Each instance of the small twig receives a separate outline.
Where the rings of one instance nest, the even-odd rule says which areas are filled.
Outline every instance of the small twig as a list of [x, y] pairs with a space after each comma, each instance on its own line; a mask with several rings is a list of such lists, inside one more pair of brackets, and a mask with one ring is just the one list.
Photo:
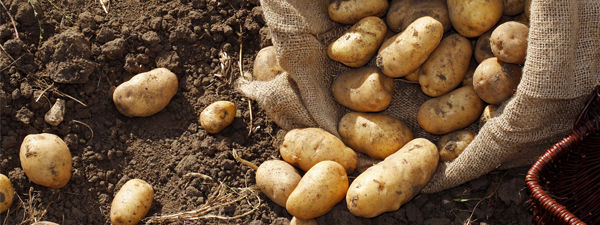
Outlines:
[[248, 101], [249, 112], [250, 116], [249, 128], [248, 135], [246, 136], [250, 137], [251, 133], [252, 135], [253, 125], [253, 114], [252, 107], [250, 99], [246, 100]]
[[14, 63], [15, 59], [2, 47], [4, 46], [0, 45], [0, 51], [1, 49], [3, 53], [5, 53]]
[[253, 163], [241, 158], [237, 153], [237, 152], [234, 148], [232, 151], [232, 154], [235, 160], [239, 161], [241, 163], [250, 167], [255, 170], [259, 169], [258, 168], [258, 166], [257, 166]]
[[191, 172], [186, 174], [182, 177], [184, 178], [195, 177], [207, 180], [213, 181], [215, 180], [211, 177], [207, 175], [200, 173], [195, 172]]
[[[2, 69], [0, 69], [0, 73], [1, 72], [9, 68], [21, 59], [24, 55], [19, 56], [16, 60], [14, 60], [7, 66]], [[11, 57], [10, 57], [11, 56], [7, 54], [9, 53], [5, 53], [9, 56], [9, 58], [13, 58]]]
[[50, 84], [49, 86], [42, 91], [42, 93], [40, 93], [40, 95], [36, 98], [35, 102], [37, 103], [40, 99], [49, 89], [53, 87], [53, 84]]
[[91, 132], [91, 136], [89, 140], [87, 141], [88, 143], [92, 140], [94, 136], [94, 132], [92, 128], [87, 124], [81, 121], [77, 120], [72, 120], [73, 122], [78, 123], [87, 127]]
[[[99, 0], [100, 4], [105, 12], [106, 13], [108, 14], [108, 9], [106, 8], [109, 8], [105, 5], [104, 1], [106, 0]], [[109, 2], [108, 0], [105, 1]]]
[[34, 13], [34, 17], [37, 19], [40, 32], [39, 37], [39, 41], [38, 46], [42, 46], [43, 34], [42, 22], [38, 16], [37, 10], [35, 6], [31, 1], [32, 0], [28, 0], [28, 2], [32, 7]]
[[64, 93], [57, 90], [56, 89], [56, 93], [61, 96], [69, 98], [80, 104], [85, 107], [87, 107], [87, 105], [81, 101], [69, 95]]
[[52, 0], [47, 0], [54, 8], [58, 10], [60, 14], [72, 23], [73, 22], [70, 17], [71, 16], [66, 15], [63, 10], [56, 5]]
[[19, 37], [17, 29], [16, 24], [12, 16], [9, 11], [4, 4], [3, 1], [0, 0], [0, 3], [1, 5], [7, 13], [10, 19], [14, 29], [15, 36], [18, 40], [19, 38]]

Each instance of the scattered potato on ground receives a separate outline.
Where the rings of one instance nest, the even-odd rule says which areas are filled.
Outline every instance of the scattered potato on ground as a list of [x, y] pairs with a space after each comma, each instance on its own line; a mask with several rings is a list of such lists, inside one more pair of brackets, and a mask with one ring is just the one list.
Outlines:
[[509, 16], [515, 16], [523, 12], [525, 5], [525, 1], [527, 0], [503, 0], [503, 5], [504, 7], [503, 14]]
[[330, 211], [335, 205], [343, 199], [348, 189], [349, 183], [346, 172], [343, 166], [336, 162], [327, 160], [319, 162], [307, 171], [289, 197], [286, 203], [286, 210], [292, 215], [300, 219], [306, 220], [315, 218], [323, 215]]
[[403, 122], [393, 117], [382, 114], [351, 112], [343, 116], [338, 125], [338, 131], [344, 143], [354, 150], [364, 153], [376, 159], [383, 159], [397, 151], [408, 142], [413, 139], [413, 133]]
[[519, 65], [502, 62], [495, 57], [484, 60], [482, 63], [481, 62], [475, 71], [473, 77], [473, 87], [479, 97], [486, 102], [490, 104], [499, 104], [511, 97], [516, 90], [521, 78], [522, 69]]
[[328, 13], [330, 18], [334, 21], [339, 23], [348, 24], [355, 24], [360, 20], [366, 17], [371, 16], [376, 16], [380, 17], [384, 15], [387, 11], [389, 5], [388, 0], [336, 0], [331, 2], [328, 8]]
[[376, 112], [381, 111], [387, 108], [391, 102], [394, 91], [394, 80], [380, 72], [378, 68], [374, 67], [364, 67], [357, 69], [349, 70], [337, 76], [332, 85], [332, 92], [335, 100], [342, 105], [352, 110], [362, 112]]
[[485, 59], [494, 57], [493, 53], [490, 46], [490, 38], [492, 31], [490, 30], [481, 35], [477, 40], [474, 51], [474, 56], [477, 62], [480, 63]]
[[349, 67], [360, 67], [366, 64], [378, 50], [384, 40], [387, 31], [387, 27], [384, 21], [378, 17], [370, 16], [362, 19], [355, 24], [346, 32], [336, 40], [329, 44], [327, 53], [332, 60], [340, 62]]
[[346, 203], [349, 210], [353, 215], [362, 217], [371, 218], [386, 212], [398, 210], [400, 206], [407, 202], [420, 192], [420, 191], [430, 179], [437, 167], [439, 160], [439, 154], [436, 146], [427, 139], [418, 138], [411, 141], [395, 153], [389, 156], [383, 161], [371, 167], [361, 174], [353, 181], [348, 190], [346, 197]]
[[293, 166], [284, 161], [278, 160], [269, 160], [262, 163], [258, 168], [256, 172], [256, 184], [263, 193], [278, 205], [284, 207], [289, 196], [301, 179], [300, 175]]
[[207, 133], [215, 134], [220, 132], [232, 123], [234, 120], [236, 112], [236, 107], [234, 103], [229, 101], [216, 101], [208, 106], [201, 112], [200, 116], [200, 120], [201, 126], [205, 129]]
[[280, 66], [277, 60], [276, 55], [276, 50], [274, 46], [269, 46], [264, 48], [263, 48], [258, 52], [254, 61], [253, 69], [252, 74], [254, 80], [261, 81], [268, 81], [274, 78], [280, 73], [284, 71]]
[[455, 29], [462, 35], [469, 38], [477, 37], [490, 29], [498, 22], [502, 15], [504, 7], [503, 4], [503, 0], [449, 0], [447, 1], [450, 19]]
[[31, 134], [26, 136], [23, 141], [21, 146], [19, 155], [21, 166], [29, 180], [39, 185], [51, 188], [62, 188], [68, 183], [71, 177], [72, 163], [71, 154], [67, 145], [61, 138], [53, 134], [47, 133]]
[[493, 105], [487, 105], [484, 109], [479, 121], [479, 128], [482, 128], [485, 123], [495, 115], [493, 114], [497, 111], [498, 107], [499, 106]]
[[474, 138], [476, 134], [470, 131], [466, 130], [456, 131], [445, 135], [441, 137], [437, 144], [437, 147], [439, 151], [441, 161], [446, 162], [451, 161], [458, 157], [471, 142]]
[[317, 221], [315, 219], [311, 219], [307, 220], [298, 219], [295, 217], [294, 216], [290, 222], [290, 225], [318, 225]]
[[280, 148], [281, 155], [284, 160], [292, 165], [296, 166], [304, 171], [308, 171], [312, 167], [319, 162], [329, 160], [340, 163], [346, 170], [349, 175], [357, 166], [357, 155], [353, 150], [345, 146], [343, 142], [335, 136], [320, 128], [303, 128], [290, 130], [285, 136]]
[[426, 131], [433, 134], [440, 135], [464, 128], [468, 126], [478, 119], [483, 109], [483, 103], [474, 90], [472, 86], [464, 86], [445, 95], [426, 101], [419, 109], [417, 116], [417, 120], [421, 127]]
[[8, 177], [3, 174], [0, 174], [0, 213], [4, 213], [5, 212], [9, 209], [12, 204], [14, 196], [14, 189], [11, 182]]
[[525, 62], [527, 47], [527, 39], [529, 30], [527, 26], [519, 22], [509, 21], [498, 26], [492, 33], [490, 39], [490, 46], [493, 53], [500, 61], [508, 63], [521, 64]]
[[451, 25], [446, 4], [446, 0], [392, 0], [386, 17], [386, 21], [390, 29], [396, 32], [404, 31], [412, 22], [421, 17], [425, 16], [429, 16], [439, 21], [443, 26], [445, 31], [450, 29]]
[[158, 68], [150, 71], [138, 74], [134, 76], [128, 81], [121, 84], [114, 90], [113, 97], [113, 101], [118, 111], [122, 114], [128, 117], [145, 117], [153, 115], [159, 112], [165, 108], [176, 93], [178, 88], [178, 83], [177, 76], [166, 68]]
[[132, 179], [127, 181], [116, 194], [111, 204], [110, 214], [110, 218], [113, 225], [133, 225], [138, 223], [148, 212], [152, 204], [154, 193], [152, 186], [143, 180], [139, 179]]

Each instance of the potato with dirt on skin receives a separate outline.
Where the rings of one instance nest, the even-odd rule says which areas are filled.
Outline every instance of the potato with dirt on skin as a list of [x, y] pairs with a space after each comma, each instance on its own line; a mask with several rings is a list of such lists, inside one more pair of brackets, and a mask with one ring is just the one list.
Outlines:
[[299, 219], [306, 220], [315, 218], [323, 215], [330, 211], [334, 206], [344, 198], [349, 184], [346, 171], [343, 166], [336, 162], [327, 160], [318, 163], [307, 171], [289, 197], [286, 203], [286, 210], [292, 215]]
[[509, 16], [515, 16], [523, 12], [525, 5], [525, 1], [527, 0], [503, 0], [503, 5], [504, 7], [503, 14]]
[[462, 129], [468, 126], [478, 119], [483, 109], [483, 103], [475, 91], [472, 86], [463, 86], [445, 95], [431, 99], [422, 104], [417, 115], [417, 121], [424, 130], [432, 134], [439, 135], [446, 134], [456, 130]]
[[338, 131], [344, 143], [354, 150], [364, 153], [376, 159], [383, 159], [396, 151], [409, 141], [413, 139], [413, 132], [401, 121], [389, 115], [368, 113], [350, 112], [343, 116], [338, 125]]
[[479, 36], [493, 27], [498, 22], [504, 11], [503, 0], [448, 0], [447, 3], [449, 12], [449, 16], [453, 26], [460, 34], [468, 38], [478, 37]]
[[3, 174], [0, 174], [0, 213], [6, 212], [10, 207], [12, 204], [14, 196], [14, 189], [11, 182], [9, 178]]
[[479, 123], [479, 127], [480, 129], [484, 126], [487, 121], [493, 117], [498, 108], [498, 106], [494, 105], [487, 105], [484, 109], [481, 116], [480, 115]]
[[394, 91], [394, 80], [380, 72], [378, 68], [374, 67], [364, 67], [357, 69], [349, 70], [337, 76], [332, 85], [332, 92], [335, 100], [342, 105], [352, 110], [362, 112], [376, 112], [384, 110], [388, 107], [391, 102]]
[[527, 47], [527, 41], [529, 29], [527, 26], [519, 22], [509, 21], [498, 26], [492, 33], [490, 39], [490, 46], [493, 53], [500, 61], [508, 63], [521, 64], [525, 62]]
[[418, 19], [413, 22], [402, 32], [390, 38], [391, 39], [385, 42], [379, 50], [376, 60], [377, 65], [385, 75], [392, 77], [402, 77], [412, 72], [424, 63], [432, 52], [436, 49], [442, 38], [444, 30], [442, 24], [432, 17], [426, 16]]
[[280, 206], [284, 207], [289, 196], [299, 182], [301, 178], [300, 174], [296, 170], [295, 168], [286, 162], [281, 160], [269, 160], [262, 163], [258, 168], [256, 172], [256, 184], [259, 188], [267, 197]]
[[396, 32], [404, 31], [412, 22], [421, 17], [425, 16], [429, 16], [439, 21], [443, 26], [445, 31], [450, 29], [451, 25], [446, 4], [446, 0], [392, 0], [386, 17], [386, 21], [390, 29]]
[[465, 75], [465, 77], [462, 83], [463, 86], [473, 86], [473, 75], [476, 68], [476, 65], [472, 64], [467, 71]]
[[335, 61], [340, 62], [349, 67], [360, 67], [366, 64], [373, 56], [377, 51], [384, 40], [387, 31], [387, 27], [384, 21], [378, 17], [370, 16], [362, 19], [355, 24], [338, 39], [329, 44], [327, 51], [328, 56]]
[[486, 102], [490, 104], [499, 104], [511, 97], [516, 90], [521, 78], [522, 69], [519, 65], [502, 62], [495, 57], [484, 60], [482, 63], [481, 62], [475, 71], [473, 77], [473, 87], [479, 97]]
[[456, 131], [445, 135], [441, 137], [437, 144], [437, 147], [439, 151], [441, 161], [446, 162], [451, 161], [458, 157], [471, 142], [474, 138], [476, 134], [470, 131], [466, 130]]
[[312, 167], [319, 162], [327, 160], [338, 162], [346, 169], [347, 173], [351, 173], [357, 167], [357, 157], [356, 153], [345, 145], [339, 138], [320, 128], [302, 128], [288, 131], [280, 147], [280, 153], [284, 161], [285, 161], [299, 168], [304, 171], [308, 171]]
[[201, 112], [200, 116], [200, 120], [201, 126], [205, 129], [207, 133], [214, 134], [219, 133], [233, 122], [235, 117], [236, 111], [236, 107], [234, 103], [229, 101], [216, 101], [208, 106]]
[[347, 207], [353, 215], [362, 217], [371, 218], [386, 212], [398, 210], [400, 206], [407, 202], [420, 192], [420, 191], [431, 178], [437, 167], [439, 160], [439, 154], [435, 145], [427, 139], [421, 138], [417, 138], [409, 142], [399, 150], [393, 154], [389, 156], [383, 161], [371, 167], [359, 175], [351, 184], [346, 195], [346, 201]]
[[110, 214], [110, 218], [113, 225], [133, 225], [138, 223], [148, 212], [152, 204], [154, 193], [152, 186], [143, 180], [139, 179], [132, 179], [127, 181], [116, 194], [111, 204]]
[[19, 156], [21, 165], [26, 175], [31, 182], [43, 186], [56, 189], [64, 187], [69, 181], [71, 177], [72, 163], [72, 159], [70, 151], [65, 142], [59, 137], [53, 134], [47, 133], [31, 134], [26, 136], [21, 144]]
[[485, 59], [494, 57], [490, 44], [490, 39], [492, 32], [491, 30], [479, 36], [475, 45], [474, 53], [474, 57], [478, 63], [481, 63]]
[[344, 24], [354, 24], [365, 17], [372, 16], [382, 17], [387, 11], [389, 5], [388, 0], [335, 0], [330, 3], [328, 8], [328, 12], [330, 19], [336, 22]]
[[289, 225], [318, 225], [317, 221], [315, 219], [311, 219], [305, 220], [299, 219], [295, 217], [293, 217]]
[[128, 117], [145, 117], [153, 115], [159, 112], [165, 108], [176, 93], [178, 88], [178, 83], [177, 76], [166, 68], [158, 68], [150, 71], [138, 74], [134, 76], [129, 80], [117, 86], [113, 93], [113, 101], [118, 111], [122, 114]]
[[276, 50], [274, 46], [269, 46], [264, 48], [263, 48], [258, 52], [254, 61], [253, 69], [252, 74], [254, 80], [261, 81], [268, 81], [274, 78], [280, 73], [284, 71], [280, 66], [277, 60], [276, 55]]
[[422, 65], [418, 79], [423, 93], [432, 97], [437, 97], [449, 92], [461, 84], [468, 69], [471, 61], [472, 49], [471, 42], [467, 39], [458, 34], [453, 34], [444, 38], [441, 42], [438, 47]]

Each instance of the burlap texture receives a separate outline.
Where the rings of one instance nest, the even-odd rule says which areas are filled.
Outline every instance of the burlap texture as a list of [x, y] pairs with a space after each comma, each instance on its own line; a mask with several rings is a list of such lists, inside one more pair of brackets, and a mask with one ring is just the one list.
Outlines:
[[[526, 165], [536, 159], [542, 151], [568, 133], [578, 113], [582, 109], [585, 97], [600, 80], [600, 0], [532, 0], [529, 41], [522, 79], [513, 98], [501, 105], [498, 113], [483, 126], [474, 140], [460, 156], [452, 162], [439, 164], [436, 174], [422, 192], [435, 192], [456, 186], [485, 174], [497, 168], [507, 168]], [[277, 50], [277, 56], [282, 68], [287, 71], [269, 82], [239, 80], [239, 88], [246, 96], [257, 101], [273, 120], [284, 129], [318, 126], [338, 136], [337, 123], [346, 110], [335, 102], [329, 89], [334, 76], [348, 69], [340, 64], [329, 59], [326, 53], [327, 44], [342, 33], [346, 28], [329, 20], [327, 13], [328, 0], [261, 0], [264, 15], [273, 35], [273, 42]], [[420, 128], [416, 121], [416, 116], [419, 106], [429, 98], [420, 91], [418, 84], [410, 84], [396, 80], [396, 89], [392, 104], [383, 112], [407, 123], [417, 137], [424, 137], [434, 141], [438, 139]]]

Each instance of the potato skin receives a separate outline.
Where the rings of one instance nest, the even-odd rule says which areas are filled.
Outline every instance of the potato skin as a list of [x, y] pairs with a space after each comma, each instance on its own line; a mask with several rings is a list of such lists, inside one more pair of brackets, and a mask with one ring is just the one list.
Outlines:
[[413, 133], [403, 122], [393, 117], [382, 114], [371, 114], [354, 112], [350, 112], [343, 116], [338, 125], [338, 131], [344, 143], [354, 150], [364, 153], [376, 159], [383, 159], [395, 152], [408, 142], [413, 139]]
[[469, 40], [457, 34], [452, 34], [443, 39], [436, 50], [429, 57], [422, 66], [419, 76], [419, 81], [422, 92], [429, 96], [437, 97], [449, 92], [461, 84], [469, 67], [472, 53], [472, 47]]
[[498, 108], [498, 106], [494, 105], [487, 105], [484, 109], [481, 116], [480, 115], [479, 124], [479, 128], [481, 129], [487, 121], [493, 117]]
[[280, 147], [280, 153], [284, 161], [285, 161], [305, 171], [307, 171], [320, 161], [331, 160], [339, 163], [346, 169], [347, 173], [351, 173], [357, 166], [357, 155], [353, 150], [345, 146], [343, 142], [335, 136], [324, 130], [319, 128], [303, 128], [290, 130], [285, 136], [283, 142]]
[[329, 16], [333, 21], [344, 24], [354, 24], [363, 18], [370, 16], [376, 16], [381, 17], [385, 14], [389, 6], [388, 0], [336, 0], [331, 2], [328, 8], [328, 12]]
[[376, 112], [381, 111], [387, 108], [391, 102], [394, 91], [394, 84], [393, 79], [380, 72], [378, 68], [374, 67], [364, 67], [353, 70], [349, 70], [337, 76], [332, 85], [332, 92], [335, 100], [342, 105], [352, 110], [362, 112]]
[[504, 7], [503, 14], [509, 16], [515, 16], [523, 12], [525, 4], [525, 0], [503, 0], [503, 5]]
[[377, 65], [385, 75], [392, 77], [401, 77], [406, 75], [418, 68], [429, 56], [433, 52], [440, 42], [442, 38], [444, 30], [442, 24], [434, 18], [428, 16], [419, 18], [412, 23], [401, 33], [394, 35], [389, 42], [383, 44], [379, 51], [377, 58]]
[[491, 30], [490, 30], [481, 35], [477, 40], [475, 47], [474, 54], [474, 56], [477, 62], [480, 63], [485, 59], [494, 57], [490, 44], [490, 39], [492, 32]]
[[430, 133], [438, 135], [444, 134], [467, 127], [472, 123], [478, 119], [483, 109], [483, 102], [477, 95], [472, 86], [464, 86], [445, 95], [426, 101], [419, 109], [417, 116], [417, 121], [424, 130]]
[[9, 209], [12, 204], [14, 196], [14, 189], [11, 182], [8, 177], [3, 174], [0, 174], [0, 213], [4, 213], [5, 212]]
[[308, 170], [289, 197], [286, 203], [286, 210], [292, 215], [300, 219], [306, 220], [315, 218], [323, 215], [330, 211], [337, 203], [343, 199], [348, 189], [349, 183], [346, 172], [343, 166], [336, 162], [326, 160], [318, 163]]
[[447, 3], [449, 12], [449, 16], [453, 26], [460, 34], [466, 37], [471, 38], [479, 36], [494, 26], [502, 16], [504, 7], [503, 4], [503, 0], [448, 0]]
[[45, 221], [40, 221], [36, 222], [30, 225], [60, 225], [58, 224], [53, 222]]
[[262, 163], [258, 168], [256, 172], [256, 183], [260, 190], [275, 203], [283, 207], [284, 207], [289, 196], [299, 182], [301, 178], [300, 174], [296, 170], [295, 168], [286, 162], [281, 160], [269, 160]]
[[205, 129], [207, 133], [214, 134], [219, 133], [233, 122], [235, 118], [236, 111], [236, 107], [234, 103], [229, 101], [216, 101], [208, 106], [201, 112], [200, 116], [200, 120], [201, 126]]
[[138, 74], [134, 76], [129, 80], [117, 86], [113, 93], [113, 101], [118, 111], [122, 114], [128, 117], [145, 117], [153, 115], [164, 109], [169, 103], [172, 98], [177, 92], [178, 84], [177, 76], [166, 68], [157, 68], [150, 71]]
[[386, 17], [386, 21], [390, 29], [395, 32], [399, 32], [406, 29], [412, 22], [421, 17], [425, 16], [429, 16], [439, 21], [443, 26], [445, 31], [450, 29], [451, 25], [446, 4], [446, 0], [392, 0]]
[[420, 67], [416, 69], [415, 70], [402, 78], [406, 79], [408, 81], [414, 82], [418, 82], [419, 80], [419, 75], [422, 67]]
[[362, 173], [353, 181], [348, 190], [346, 197], [346, 203], [349, 210], [353, 215], [369, 218], [377, 216], [385, 212], [394, 211], [418, 194], [422, 188], [430, 179], [435, 171], [439, 160], [439, 154], [436, 146], [427, 139], [418, 138], [411, 141], [395, 153], [389, 156], [383, 161], [371, 167]]
[[362, 19], [355, 24], [339, 38], [333, 42], [329, 44], [327, 53], [332, 60], [340, 62], [347, 66], [354, 67], [360, 67], [366, 64], [373, 56], [377, 51], [383, 41], [387, 31], [387, 27], [384, 21], [378, 17], [370, 16]]
[[470, 131], [466, 130], [456, 131], [445, 135], [441, 137], [437, 144], [437, 147], [439, 151], [440, 160], [444, 162], [451, 161], [458, 157], [470, 143], [474, 138], [476, 134]]
[[67, 145], [61, 138], [53, 134], [47, 133], [31, 134], [25, 137], [20, 148], [20, 152], [19, 156], [22, 168], [30, 181], [39, 185], [56, 189], [64, 187], [69, 181], [71, 177], [72, 163], [71, 154]]
[[143, 180], [139, 179], [132, 179], [127, 181], [116, 194], [111, 204], [110, 217], [113, 225], [133, 225], [138, 223], [148, 212], [152, 204], [154, 193], [152, 186]]
[[490, 46], [493, 53], [500, 61], [517, 64], [523, 64], [525, 61], [527, 48], [528, 28], [527, 26], [519, 22], [509, 21], [498, 26], [492, 33], [490, 39]]
[[476, 68], [476, 65], [472, 64], [467, 71], [465, 75], [465, 77], [462, 83], [463, 86], [473, 86], [473, 75]]
[[268, 81], [273, 79], [280, 73], [284, 71], [280, 66], [277, 60], [276, 55], [276, 50], [274, 46], [270, 46], [263, 48], [258, 52], [254, 61], [252, 74], [254, 80], [261, 81]]
[[515, 64], [505, 63], [500, 61], [495, 57], [484, 60], [479, 66], [478, 66], [473, 75], [473, 81], [474, 89], [479, 97], [486, 102], [490, 104], [499, 104], [512, 96], [516, 89], [520, 81], [522, 72], [521, 67]]
[[289, 225], [318, 225], [317, 221], [313, 219], [305, 220], [299, 219], [295, 217], [293, 217]]

